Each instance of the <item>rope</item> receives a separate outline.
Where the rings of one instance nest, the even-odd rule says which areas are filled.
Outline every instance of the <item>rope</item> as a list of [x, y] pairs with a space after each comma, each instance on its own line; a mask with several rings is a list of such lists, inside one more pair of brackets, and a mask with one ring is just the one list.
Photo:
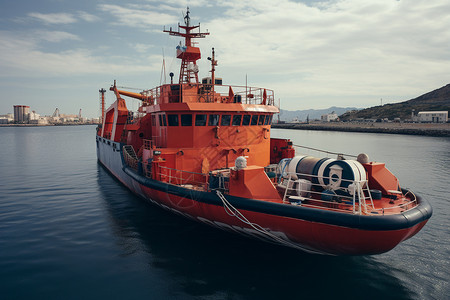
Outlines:
[[230, 216], [235, 217], [242, 222], [250, 226], [258, 232], [265, 235], [270, 239], [281, 244], [286, 246], [295, 248], [310, 253], [318, 253], [302, 247], [297, 244], [287, 241], [273, 234], [266, 229], [259, 225], [255, 223], [251, 222], [240, 212], [234, 207], [231, 204], [219, 190], [216, 190], [216, 193], [221, 200], [223, 204], [226, 213]]
[[355, 155], [348, 154], [333, 152], [327, 151], [315, 148], [303, 146], [297, 145], [294, 144], [293, 146], [306, 149], [317, 151], [329, 154], [339, 155], [343, 155], [353, 157], [358, 157]]

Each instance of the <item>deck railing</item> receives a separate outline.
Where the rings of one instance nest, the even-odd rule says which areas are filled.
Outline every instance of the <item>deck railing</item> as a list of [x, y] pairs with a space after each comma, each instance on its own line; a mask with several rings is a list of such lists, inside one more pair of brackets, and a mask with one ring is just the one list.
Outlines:
[[[291, 174], [288, 173], [285, 178], [281, 178], [279, 186], [285, 188], [283, 202], [289, 203], [298, 201], [300, 203], [304, 202], [309, 207], [322, 208], [326, 207], [331, 210], [346, 212], [351, 212], [357, 214], [367, 214], [375, 210], [372, 197], [369, 189], [367, 180], [356, 181], [352, 180], [340, 179], [342, 187], [330, 186], [335, 179], [330, 177], [322, 177], [314, 175], [301, 173]], [[327, 182], [329, 183], [326, 187], [318, 181]]]
[[[199, 90], [197, 101], [200, 102], [218, 102], [222, 99], [228, 99], [231, 91], [234, 96], [234, 100], [232, 102], [247, 104], [264, 104], [264, 98], [266, 105], [274, 105], [274, 91], [272, 90], [258, 87], [227, 85], [214, 85], [214, 94], [212, 91], [212, 84], [198, 84]], [[147, 103], [150, 105], [155, 105], [160, 104], [165, 97], [170, 102], [180, 102], [181, 96], [183, 92], [181, 86], [178, 90], [171, 91], [170, 87], [159, 86], [149, 90], [144, 90], [141, 94], [148, 97]]]
[[[279, 187], [284, 188], [283, 202], [316, 208], [326, 208], [330, 210], [358, 214], [382, 215], [412, 209], [417, 201], [416, 195], [409, 191], [404, 194], [399, 191], [400, 202], [387, 207], [377, 208], [375, 207], [371, 192], [367, 180], [360, 181], [340, 179], [341, 183], [339, 187], [331, 186], [335, 179], [328, 177], [320, 177], [315, 175], [298, 173], [288, 175], [280, 179]], [[329, 185], [323, 185], [326, 181]], [[410, 197], [405, 197], [410, 193]]]
[[196, 190], [205, 191], [208, 189], [208, 174], [199, 173], [179, 170], [177, 169], [161, 166], [157, 172], [157, 177], [158, 175], [159, 180], [172, 184], [181, 186], [187, 188]]

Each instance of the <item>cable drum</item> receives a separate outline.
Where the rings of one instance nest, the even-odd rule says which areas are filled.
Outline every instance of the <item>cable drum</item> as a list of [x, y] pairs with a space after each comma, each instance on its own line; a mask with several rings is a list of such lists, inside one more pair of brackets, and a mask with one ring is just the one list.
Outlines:
[[297, 180], [298, 178], [297, 173], [300, 173], [297, 171], [297, 167], [298, 165], [303, 159], [307, 157], [308, 156], [295, 156], [289, 163], [288, 167], [287, 165], [287, 170], [288, 174], [293, 180]]
[[323, 189], [329, 189], [334, 190], [341, 189], [345, 189], [349, 190], [349, 186], [353, 184], [353, 181], [366, 181], [366, 173], [364, 167], [358, 162], [354, 160], [339, 160], [329, 159], [320, 165], [317, 172], [318, 178], [318, 182]]

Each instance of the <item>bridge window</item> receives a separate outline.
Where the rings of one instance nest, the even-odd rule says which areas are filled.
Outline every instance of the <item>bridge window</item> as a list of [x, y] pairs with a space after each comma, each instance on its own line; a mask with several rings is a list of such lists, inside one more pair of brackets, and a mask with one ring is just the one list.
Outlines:
[[181, 126], [192, 126], [192, 114], [182, 114], [181, 117]]
[[168, 117], [168, 125], [171, 126], [177, 126], [179, 125], [179, 121], [178, 114], [168, 114], [167, 119]]
[[207, 119], [207, 115], [205, 114], [197, 114], [195, 120], [195, 126], [206, 126]]
[[243, 118], [242, 122], [242, 126], [248, 126], [250, 124], [251, 116], [252, 115], [244, 115]]
[[217, 114], [211, 114], [209, 117], [208, 125], [211, 126], [215, 126], [219, 125], [219, 115]]
[[242, 115], [237, 115], [239, 114], [233, 116], [233, 118], [232, 125], [235, 126], [240, 126]]
[[272, 123], [273, 115], [269, 115], [269, 123], [267, 124], [271, 125]]
[[259, 118], [258, 125], [263, 125], [264, 123], [264, 121], [265, 115], [260, 115]]
[[231, 121], [231, 115], [222, 115], [221, 126], [229, 126]]
[[258, 115], [253, 115], [251, 121], [251, 125], [257, 125], [258, 121]]

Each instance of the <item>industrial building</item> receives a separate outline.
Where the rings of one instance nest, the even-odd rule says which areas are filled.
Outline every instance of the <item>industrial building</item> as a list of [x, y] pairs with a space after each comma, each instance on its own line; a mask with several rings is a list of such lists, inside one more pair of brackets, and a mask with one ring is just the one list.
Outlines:
[[448, 122], [448, 111], [422, 111], [424, 112], [419, 112], [417, 116], [417, 121], [420, 122], [442, 123], [444, 123]]
[[14, 123], [28, 123], [29, 121], [29, 115], [30, 107], [25, 105], [14, 105]]

